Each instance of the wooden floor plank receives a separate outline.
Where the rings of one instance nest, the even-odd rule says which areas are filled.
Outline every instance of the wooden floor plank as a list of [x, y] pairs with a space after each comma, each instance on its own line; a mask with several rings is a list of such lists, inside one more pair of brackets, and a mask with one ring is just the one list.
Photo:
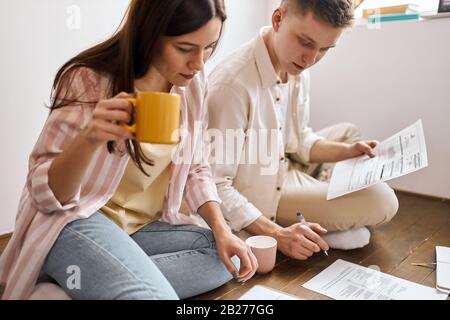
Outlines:
[[8, 235], [4, 235], [0, 237], [0, 256], [1, 256], [9, 241], [11, 236], [10, 234], [6, 234]]
[[435, 278], [430, 279], [429, 276], [434, 273], [436, 267], [432, 265], [429, 267], [415, 266], [411, 263], [432, 263], [436, 261], [435, 250], [436, 246], [445, 246], [450, 247], [450, 223], [444, 223], [441, 227], [438, 232], [433, 235], [428, 239], [425, 240], [420, 247], [419, 247], [400, 264], [389, 273], [398, 277], [418, 283], [421, 283], [425, 285], [431, 281], [431, 287], [435, 287]]

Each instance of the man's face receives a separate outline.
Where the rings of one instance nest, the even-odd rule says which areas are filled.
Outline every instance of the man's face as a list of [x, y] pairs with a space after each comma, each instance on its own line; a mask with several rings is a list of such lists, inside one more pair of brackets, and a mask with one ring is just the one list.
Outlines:
[[279, 22], [275, 13], [273, 26], [275, 31], [274, 42], [274, 48], [282, 72], [286, 72], [291, 75], [298, 75], [304, 70], [309, 68], [321, 60], [329, 50], [335, 46], [344, 29], [335, 27], [326, 22], [318, 19], [311, 11], [304, 17], [294, 12], [287, 12], [282, 8], [280, 10]]

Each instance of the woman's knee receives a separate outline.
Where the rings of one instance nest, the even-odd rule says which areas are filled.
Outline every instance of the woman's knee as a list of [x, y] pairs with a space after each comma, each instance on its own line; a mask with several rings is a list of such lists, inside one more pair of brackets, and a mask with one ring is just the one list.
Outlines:
[[[233, 276], [227, 268], [221, 259], [215, 247], [210, 249], [205, 249], [208, 253], [211, 259], [208, 264], [211, 271], [210, 276], [210, 283], [211, 285], [210, 290], [215, 289], [223, 285], [233, 279]], [[239, 270], [240, 262], [238, 258], [235, 256], [231, 258], [232, 263], [236, 266], [237, 270]]]
[[191, 270], [191, 275], [188, 277], [180, 275], [176, 275], [168, 278], [175, 289], [180, 299], [190, 298], [194, 296], [197, 296], [218, 288], [230, 281], [233, 277], [221, 260], [215, 248], [204, 248], [196, 250], [192, 257], [196, 256], [194, 264]]
[[195, 232], [196, 235], [193, 241], [191, 250], [206, 248], [211, 249], [215, 249], [215, 240], [213, 232], [209, 229], [204, 228], [195, 226], [192, 226], [192, 230], [191, 231]]
[[[96, 232], [94, 237], [89, 231], [95, 226], [99, 228], [103, 225], [88, 224], [88, 220], [81, 220], [64, 227], [47, 256], [41, 271], [57, 282], [72, 299], [104, 299], [108, 300], [123, 299], [156, 299], [167, 300], [178, 299], [177, 295], [165, 277], [143, 251], [126, 235], [114, 228], [108, 229], [108, 224], [104, 225], [103, 232]], [[116, 243], [122, 243], [122, 246], [117, 246]]]

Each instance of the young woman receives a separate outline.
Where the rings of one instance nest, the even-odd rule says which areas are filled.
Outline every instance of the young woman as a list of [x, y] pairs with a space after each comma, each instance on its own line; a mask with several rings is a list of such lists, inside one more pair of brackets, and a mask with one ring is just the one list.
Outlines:
[[[173, 299], [190, 297], [211, 290], [229, 281], [234, 273], [241, 282], [250, 279], [257, 267], [256, 259], [247, 246], [231, 232], [222, 215], [217, 194], [208, 164], [202, 130], [193, 130], [199, 122], [206, 131], [205, 78], [203, 71], [204, 63], [215, 49], [226, 17], [222, 0], [132, 0], [126, 19], [117, 33], [111, 38], [71, 59], [59, 71], [55, 79], [51, 111], [40, 137], [31, 155], [27, 183], [21, 198], [14, 235], [0, 261], [0, 282], [6, 284], [3, 299], [25, 299], [31, 294], [40, 275], [48, 276], [57, 282], [72, 299]], [[188, 134], [182, 134], [179, 145], [167, 146], [138, 143], [122, 125], [131, 121], [132, 108], [126, 97], [137, 91], [171, 92], [181, 96], [181, 127]], [[179, 213], [183, 197], [191, 212], [198, 213], [210, 227], [212, 232], [195, 224], [195, 219]], [[201, 162], [179, 163], [170, 159], [181, 155], [185, 159], [192, 159], [199, 150], [206, 153]]]

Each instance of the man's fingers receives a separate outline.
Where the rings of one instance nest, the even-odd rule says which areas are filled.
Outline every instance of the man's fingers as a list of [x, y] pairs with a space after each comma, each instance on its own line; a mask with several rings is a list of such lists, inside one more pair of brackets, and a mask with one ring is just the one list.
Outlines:
[[367, 141], [367, 143], [370, 147], [375, 148], [380, 144], [380, 142], [376, 140], [369, 140], [371, 141]]
[[359, 147], [362, 152], [370, 157], [374, 157], [375, 155], [373, 148], [374, 148], [379, 144], [378, 141], [372, 140], [370, 141], [364, 141], [358, 142]]
[[305, 225], [304, 232], [305, 237], [306, 237], [318, 245], [321, 249], [326, 251], [329, 250], [329, 247], [327, 243], [316, 233], [308, 227], [307, 228]]
[[361, 148], [363, 153], [371, 157], [375, 156], [375, 155], [371, 146], [370, 147], [367, 143], [363, 142], [364, 143], [360, 143], [360, 148]]
[[328, 231], [320, 225], [316, 223], [310, 223], [309, 225], [312, 230], [320, 234], [326, 234]]
[[308, 258], [308, 257], [300, 253], [299, 253], [293, 258], [300, 260], [307, 260]]
[[302, 255], [306, 257], [306, 259], [310, 257], [315, 253], [308, 248], [307, 247], [301, 246], [298, 250], [298, 254]]
[[320, 250], [319, 246], [313, 242], [311, 241], [306, 237], [302, 235], [301, 235], [298, 242], [300, 246], [305, 248], [312, 252], [319, 252]]

